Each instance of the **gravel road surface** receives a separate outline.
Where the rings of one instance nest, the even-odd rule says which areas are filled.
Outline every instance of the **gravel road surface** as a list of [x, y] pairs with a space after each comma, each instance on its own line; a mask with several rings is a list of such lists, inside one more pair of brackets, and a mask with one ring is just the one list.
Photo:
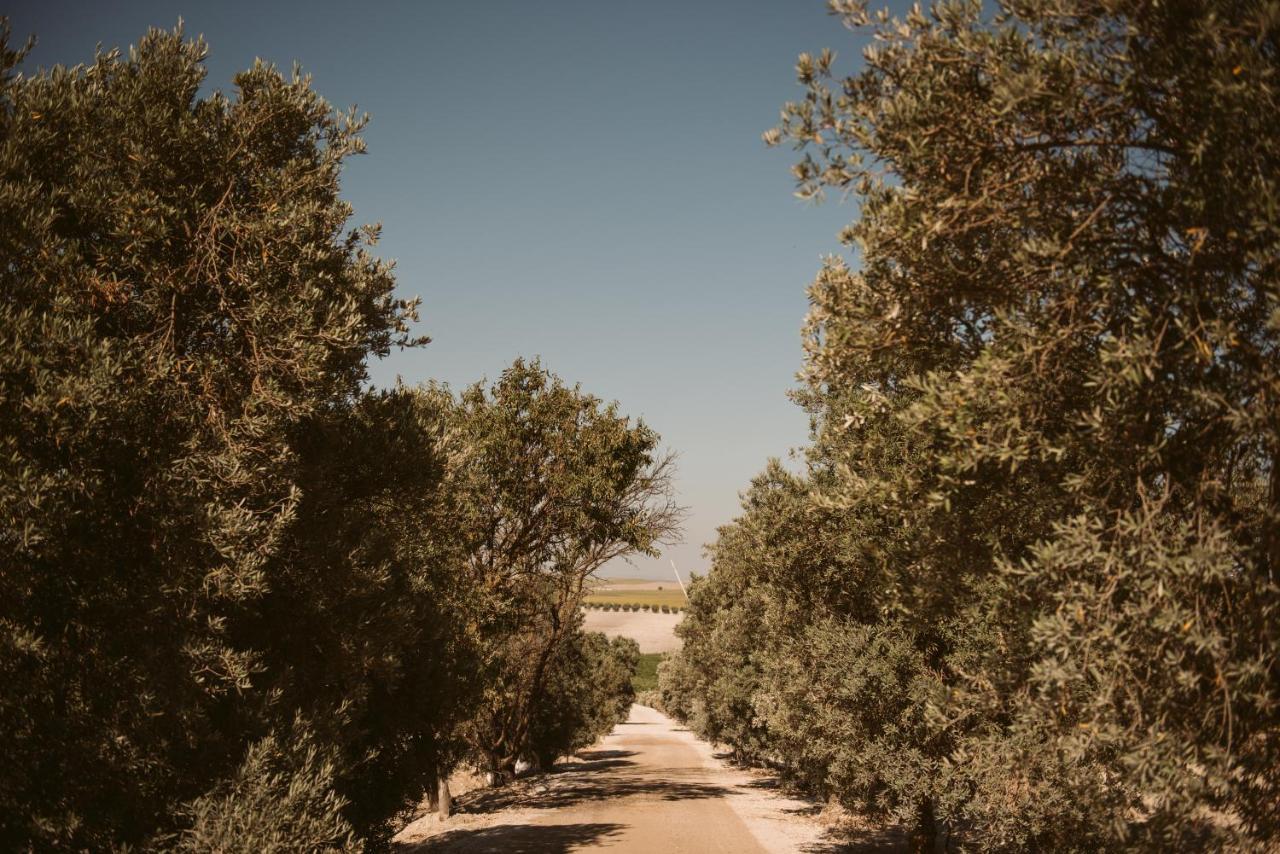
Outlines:
[[461, 800], [459, 813], [444, 823], [430, 815], [409, 826], [397, 838], [399, 854], [426, 852], [511, 852], [515, 854], [601, 850], [626, 854], [662, 852], [721, 852], [737, 854], [796, 851], [829, 852], [847, 850], [824, 840], [813, 805], [778, 795], [767, 777], [727, 765], [713, 754], [712, 748], [663, 715], [647, 707], [633, 706], [630, 718], [596, 746], [556, 765], [556, 771]]

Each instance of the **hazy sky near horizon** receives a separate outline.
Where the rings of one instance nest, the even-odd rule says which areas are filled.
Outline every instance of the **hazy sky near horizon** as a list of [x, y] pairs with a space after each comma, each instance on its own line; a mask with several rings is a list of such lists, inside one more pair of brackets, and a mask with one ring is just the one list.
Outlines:
[[17, 43], [33, 32], [40, 41], [23, 68], [89, 62], [97, 45], [128, 47], [150, 26], [171, 28], [181, 16], [188, 36], [203, 35], [210, 46], [208, 88], [232, 90], [231, 76], [260, 57], [287, 69], [297, 60], [331, 104], [370, 112], [367, 155], [349, 161], [342, 187], [360, 222], [382, 221], [379, 255], [396, 260], [399, 291], [423, 298], [421, 329], [434, 343], [371, 364], [378, 385], [439, 379], [458, 387], [497, 374], [517, 356], [540, 357], [548, 368], [649, 423], [679, 457], [679, 501], [690, 509], [684, 544], [612, 573], [669, 577], [668, 556], [687, 574], [706, 570], [701, 548], [738, 512], [739, 494], [770, 456], [783, 456], [807, 439], [807, 418], [786, 396], [801, 365], [800, 328], [807, 305], [804, 291], [825, 254], [840, 251], [835, 235], [856, 211], [835, 199], [816, 207], [793, 198], [790, 149], [765, 149], [759, 135], [776, 121], [782, 102], [803, 96], [792, 71], [797, 53], [833, 47], [852, 70], [866, 41], [827, 14], [823, 0], [704, 0], [684, 2], [491, 2], [349, 3], [17, 2], [7, 12]]

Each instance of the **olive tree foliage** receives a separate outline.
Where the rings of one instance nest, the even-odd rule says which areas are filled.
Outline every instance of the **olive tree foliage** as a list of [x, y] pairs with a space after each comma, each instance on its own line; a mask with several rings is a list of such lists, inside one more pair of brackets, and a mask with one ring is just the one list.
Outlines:
[[[1251, 850], [1280, 841], [1280, 693], [1276, 676], [1280, 553], [1280, 381], [1280, 220], [1275, 207], [1280, 158], [1277, 44], [1280, 8], [1273, 3], [941, 2], [897, 20], [841, 0], [831, 6], [848, 26], [874, 34], [859, 74], [838, 78], [834, 53], [801, 56], [797, 68], [805, 99], [788, 105], [767, 143], [791, 142], [803, 153], [794, 170], [802, 197], [834, 190], [857, 197], [860, 217], [842, 234], [860, 263], [830, 259], [811, 287], [802, 401], [814, 420], [805, 490], [811, 536], [828, 544], [803, 573], [767, 569], [783, 539], [762, 550], [754, 589], [779, 609], [791, 598], [811, 603], [810, 615], [781, 623], [755, 656], [762, 677], [748, 705], [778, 744], [807, 743], [808, 775], [840, 799], [909, 821], [921, 847], [944, 838], [963, 846], [996, 850], [1176, 849], [1197, 846]], [[716, 547], [715, 577], [723, 548], [753, 518], [750, 508]]]
[[335, 760], [316, 744], [306, 729], [291, 731], [287, 741], [273, 735], [251, 745], [235, 775], [189, 805], [189, 830], [174, 839], [165, 839], [165, 847], [184, 852], [234, 852], [244, 854], [326, 850], [357, 851], [362, 850], [342, 812], [347, 803], [334, 792]]
[[658, 544], [675, 539], [682, 511], [672, 500], [672, 457], [659, 453], [657, 433], [619, 413], [617, 407], [567, 385], [536, 362], [518, 360], [489, 387], [479, 382], [458, 395], [451, 414], [449, 440], [455, 446], [446, 480], [455, 508], [453, 522], [465, 550], [464, 578], [481, 596], [475, 627], [483, 659], [476, 674], [485, 691], [479, 710], [462, 730], [476, 760], [500, 781], [513, 775], [517, 760], [530, 758], [530, 732], [566, 646], [580, 630], [580, 611], [588, 580], [604, 563], [636, 553], [654, 554]]
[[921, 805], [920, 788], [941, 766], [938, 748], [923, 703], [936, 687], [910, 632], [896, 620], [884, 620], [868, 609], [863, 586], [870, 584], [859, 532], [843, 514], [814, 504], [814, 495], [832, 480], [818, 471], [797, 476], [774, 460], [744, 494], [741, 517], [721, 529], [713, 547], [711, 573], [692, 584], [688, 614], [677, 629], [685, 644], [660, 672], [664, 704], [706, 738], [729, 745], [740, 759], [773, 763], [817, 796], [834, 798], [851, 808], [916, 821]]
[[297, 483], [302, 495], [287, 545], [272, 566], [271, 582], [243, 636], [262, 653], [275, 706], [304, 712], [321, 743], [336, 750], [335, 791], [348, 802], [343, 813], [366, 843], [383, 844], [398, 828], [393, 821], [417, 804], [461, 749], [454, 732], [480, 697], [474, 670], [481, 655], [468, 625], [478, 611], [477, 593], [465, 583], [463, 543], [452, 530], [456, 505], [444, 484], [448, 453], [448, 400], [425, 388], [365, 393], [327, 418], [310, 420], [294, 444], [302, 464]]
[[0, 46], [0, 685], [0, 731], [5, 732], [5, 761], [0, 764], [0, 848], [101, 850], [150, 844], [208, 850], [341, 847], [386, 839], [390, 817], [416, 798], [465, 707], [468, 639], [454, 613], [461, 563], [447, 530], [441, 453], [447, 408], [427, 392], [362, 393], [367, 358], [407, 344], [415, 305], [394, 298], [391, 270], [367, 251], [377, 229], [346, 229], [351, 210], [338, 196], [341, 163], [362, 150], [359, 118], [335, 113], [302, 78], [260, 63], [235, 78], [235, 94], [202, 96], [204, 44], [154, 30], [127, 54], [102, 51], [91, 65], [19, 74], [22, 52]]
[[560, 756], [588, 747], [628, 717], [635, 695], [632, 681], [637, 669], [640, 654], [637, 642], [627, 637], [608, 638], [600, 632], [583, 632], [580, 626], [573, 629], [557, 648], [548, 666], [547, 686], [540, 701], [534, 706], [529, 731], [527, 752], [536, 767], [549, 768]]
[[775, 745], [763, 732], [763, 721], [755, 705], [761, 688], [763, 663], [776, 651], [775, 642], [786, 634], [779, 628], [785, 617], [789, 603], [771, 583], [771, 571], [799, 556], [788, 548], [824, 547], [821, 538], [794, 535], [786, 530], [786, 508], [796, 508], [804, 515], [804, 487], [775, 461], [755, 480], [744, 500], [742, 517], [720, 529], [718, 540], [711, 549], [712, 569], [707, 577], [695, 577], [690, 584], [688, 610], [676, 629], [683, 647], [662, 663], [660, 677], [666, 711], [686, 721], [703, 738], [729, 745], [740, 760], [769, 759]]

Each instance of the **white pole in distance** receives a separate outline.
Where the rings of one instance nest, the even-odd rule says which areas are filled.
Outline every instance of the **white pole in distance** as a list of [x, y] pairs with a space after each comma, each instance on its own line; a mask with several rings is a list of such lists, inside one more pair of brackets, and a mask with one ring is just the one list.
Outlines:
[[677, 581], [687, 601], [688, 599], [688, 594], [679, 574], [673, 559], [668, 559], [671, 565]]

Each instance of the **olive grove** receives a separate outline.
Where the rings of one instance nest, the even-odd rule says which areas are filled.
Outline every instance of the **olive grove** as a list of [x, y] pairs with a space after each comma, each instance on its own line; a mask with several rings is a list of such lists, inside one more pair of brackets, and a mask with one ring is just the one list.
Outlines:
[[757, 758], [780, 762], [814, 792], [907, 826], [916, 846], [993, 850], [1255, 850], [1280, 843], [1280, 587], [1280, 356], [1280, 63], [1280, 9], [1274, 3], [1009, 0], [995, 5], [942, 1], [898, 19], [840, 0], [830, 7], [851, 29], [873, 35], [860, 72], [840, 78], [834, 53], [801, 56], [796, 70], [805, 93], [764, 138], [800, 151], [794, 171], [802, 197], [834, 190], [855, 197], [859, 215], [842, 235], [856, 262], [830, 258], [811, 286], [800, 403], [812, 418], [803, 474], [772, 465], [745, 494], [742, 516], [720, 531], [709, 576], [694, 586], [683, 655], [663, 665], [663, 700], [706, 732]]
[[[363, 150], [361, 117], [334, 111], [302, 77], [260, 62], [236, 77], [234, 94], [203, 94], [205, 46], [176, 32], [151, 31], [130, 52], [101, 51], [90, 65], [25, 73], [6, 29], [0, 38], [0, 727], [0, 849], [276, 851], [383, 849], [408, 810], [460, 763], [488, 754], [547, 761], [594, 738], [629, 700], [634, 651], [580, 631], [574, 596], [602, 559], [651, 548], [676, 530], [666, 469], [653, 432], [535, 366], [514, 364], [491, 397], [433, 386], [371, 390], [366, 365], [398, 346], [415, 346], [416, 303], [396, 298], [391, 267], [370, 254], [377, 228], [348, 228], [352, 208], [338, 196], [343, 161]], [[490, 719], [511, 720], [497, 744], [472, 737]]]

